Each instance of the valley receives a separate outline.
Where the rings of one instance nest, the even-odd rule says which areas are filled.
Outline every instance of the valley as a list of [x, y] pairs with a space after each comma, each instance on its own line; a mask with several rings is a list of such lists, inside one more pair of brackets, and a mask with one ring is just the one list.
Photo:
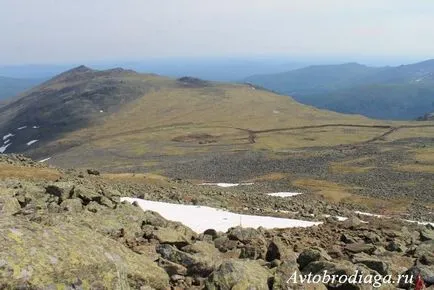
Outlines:
[[397, 66], [377, 67], [371, 67], [356, 63], [349, 63], [337, 65], [316, 65], [277, 74], [259, 75], [248, 77], [244, 81], [273, 91], [293, 97], [299, 102], [321, 108], [348, 114], [360, 114], [371, 118], [382, 119], [407, 120], [414, 120], [432, 111], [433, 107], [434, 83], [434, 60], [428, 60], [422, 62]]

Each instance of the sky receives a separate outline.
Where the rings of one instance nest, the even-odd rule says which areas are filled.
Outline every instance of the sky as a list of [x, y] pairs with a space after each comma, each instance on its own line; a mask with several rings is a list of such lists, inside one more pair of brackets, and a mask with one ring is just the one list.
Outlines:
[[67, 63], [88, 61], [125, 60], [138, 60], [152, 58], [197, 57], [253, 57], [276, 56], [313, 58], [317, 57], [358, 58], [372, 57], [421, 59], [432, 58], [434, 51], [434, 1], [429, 0], [233, 0], [0, 0], [0, 65], [47, 63]]

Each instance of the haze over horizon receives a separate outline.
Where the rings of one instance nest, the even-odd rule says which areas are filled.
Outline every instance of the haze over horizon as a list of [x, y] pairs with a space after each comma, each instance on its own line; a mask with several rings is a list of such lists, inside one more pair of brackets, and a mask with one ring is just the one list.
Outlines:
[[264, 1], [258, 0], [220, 1], [168, 0], [164, 1], [150, 0], [143, 1], [135, 0], [122, 1], [110, 0], [83, 1], [23, 0], [18, 1], [0, 0], [0, 31], [2, 35], [2, 45], [0, 49], [0, 65], [107, 62], [106, 61], [130, 61], [146, 59], [189, 58], [219, 58], [223, 57], [260, 58], [279, 57], [289, 59], [333, 59], [338, 62], [353, 61], [368, 63], [396, 64], [419, 61], [429, 58], [434, 50], [434, 28], [431, 24], [434, 7], [434, 2], [426, 0], [415, 2], [401, 0], [365, 1], [351, 2], [340, 0], [321, 1], [317, 0], [302, 0], [288, 1], [284, 0]]

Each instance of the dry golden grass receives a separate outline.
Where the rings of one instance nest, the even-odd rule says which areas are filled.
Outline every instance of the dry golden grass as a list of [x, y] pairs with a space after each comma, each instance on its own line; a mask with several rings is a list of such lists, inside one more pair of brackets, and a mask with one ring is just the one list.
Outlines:
[[121, 182], [136, 183], [155, 184], [159, 184], [163, 183], [168, 180], [167, 177], [165, 177], [161, 175], [150, 173], [141, 174], [131, 173], [106, 173], [101, 175], [103, 179], [113, 182]]
[[276, 181], [288, 178], [291, 175], [284, 173], [276, 172], [272, 172], [274, 173], [271, 173], [260, 176], [257, 177], [248, 181], [249, 182], [261, 182], [272, 181]]
[[404, 165], [395, 165], [394, 168], [395, 170], [409, 172], [431, 173], [434, 173], [434, 164], [424, 165], [426, 164], [408, 164]]
[[[387, 123], [382, 121], [376, 121], [360, 116], [342, 114], [318, 109], [298, 103], [289, 97], [277, 95], [269, 92], [258, 90], [252, 90], [249, 86], [221, 84], [213, 87], [201, 88], [181, 88], [169, 80], [165, 80], [162, 90], [151, 92], [131, 103], [127, 104], [119, 111], [107, 117], [103, 124], [97, 124], [88, 128], [67, 135], [62, 141], [73, 142], [77, 140], [91, 140], [94, 148], [105, 149], [109, 148], [123, 152], [127, 150], [133, 155], [140, 155], [157, 152], [162, 154], [179, 155], [196, 152], [197, 146], [190, 148], [178, 149], [172, 138], [194, 134], [207, 134], [218, 137], [218, 142], [214, 144], [202, 144], [206, 151], [213, 150], [221, 145], [239, 146], [243, 149], [253, 148], [247, 141], [248, 133], [245, 129], [257, 130], [337, 123], [375, 125]], [[331, 133], [339, 136], [330, 136], [330, 134], [313, 131], [297, 138], [288, 135], [282, 138], [284, 133], [274, 133], [264, 137], [262, 133], [253, 149], [297, 147], [311, 145], [305, 138], [318, 138], [314, 145], [322, 145], [355, 142], [375, 135], [378, 130], [349, 130], [339, 129]], [[148, 144], [157, 144], [152, 146]]]
[[384, 133], [384, 129], [370, 128], [358, 128], [349, 130], [348, 128], [342, 127], [336, 127], [332, 128], [310, 129], [276, 132], [272, 132], [258, 135], [255, 143], [254, 148], [258, 149], [281, 150], [291, 148], [298, 148], [316, 146], [333, 146], [343, 144], [350, 144], [364, 142]]
[[323, 180], [309, 179], [298, 179], [293, 182], [294, 185], [303, 188], [307, 189], [311, 191], [315, 194], [321, 196], [327, 200], [337, 203], [341, 202], [343, 200], [352, 196], [352, 194], [348, 192], [347, 188], [345, 186], [335, 183]]
[[[126, 81], [154, 83], [162, 89], [152, 91], [132, 102], [124, 105], [120, 110], [107, 116], [102, 123], [96, 123], [84, 129], [70, 133], [58, 142], [69, 144], [84, 143], [62, 154], [65, 158], [65, 163], [74, 162], [75, 158], [84, 154], [91, 158], [82, 162], [83, 166], [96, 166], [103, 169], [110, 164], [113, 169], [123, 170], [125, 165], [139, 165], [150, 156], [180, 156], [199, 153], [216, 152], [232, 152], [238, 150], [260, 150], [281, 151], [314, 146], [331, 146], [358, 143], [369, 140], [384, 133], [388, 129], [344, 127], [309, 129], [263, 133], [256, 134], [256, 143], [249, 143], [249, 131], [289, 128], [330, 124], [375, 125], [402, 125], [411, 123], [372, 120], [358, 115], [347, 115], [319, 109], [301, 104], [288, 97], [261, 90], [253, 90], [250, 86], [242, 85], [218, 84], [209, 87], [197, 88], [182, 87], [174, 80], [152, 76], [132, 75]], [[193, 139], [186, 142], [174, 142], [191, 135], [211, 135], [216, 137], [216, 142], [200, 144]], [[419, 129], [406, 129], [397, 137], [414, 135], [419, 136]], [[360, 172], [365, 169], [343, 168], [334, 168], [348, 172]], [[427, 135], [431, 134], [429, 130], [420, 129]]]
[[433, 163], [434, 163], [434, 148], [421, 148], [419, 149], [413, 150], [412, 153], [414, 153], [415, 159], [420, 162]]
[[[393, 141], [406, 138], [419, 138], [423, 137], [430, 138], [434, 137], [434, 128], [428, 127], [424, 127], [426, 128], [406, 128], [398, 130], [386, 137], [386, 140], [391, 141]], [[415, 125], [422, 125], [419, 123], [415, 123], [417, 124], [412, 124]]]
[[372, 157], [361, 157], [356, 159], [340, 162], [334, 162], [330, 163], [330, 168], [332, 172], [332, 173], [345, 174], [361, 173], [365, 173], [369, 171], [370, 170], [376, 168], [373, 166], [362, 166], [358, 164], [367, 162], [372, 161]]
[[344, 164], [335, 163], [331, 164], [330, 168], [333, 173], [344, 174], [350, 174], [365, 173], [375, 168], [376, 167], [361, 167], [346, 165]]
[[16, 178], [28, 180], [46, 180], [53, 181], [59, 178], [61, 175], [59, 171], [55, 169], [47, 168], [38, 168], [18, 166], [6, 164], [0, 164], [0, 179]]
[[397, 199], [382, 199], [358, 195], [350, 193], [348, 186], [323, 180], [309, 179], [298, 179], [292, 184], [307, 189], [329, 201], [335, 203], [346, 203], [350, 204], [363, 205], [367, 207], [374, 213], [378, 213], [392, 215], [392, 214], [401, 212], [407, 209], [408, 204], [408, 200], [403, 198]]

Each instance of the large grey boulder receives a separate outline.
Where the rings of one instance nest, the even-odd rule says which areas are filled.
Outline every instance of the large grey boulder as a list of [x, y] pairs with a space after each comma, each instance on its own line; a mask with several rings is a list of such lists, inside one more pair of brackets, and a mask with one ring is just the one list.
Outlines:
[[331, 261], [332, 259], [323, 248], [315, 247], [313, 248], [307, 249], [302, 252], [297, 259], [297, 263], [299, 264], [299, 268], [302, 270], [309, 264], [313, 262], [320, 261]]
[[245, 290], [251, 289], [262, 290], [268, 290], [272, 275], [266, 268], [260, 266], [260, 264], [255, 261], [247, 260], [230, 260], [225, 262], [216, 270], [211, 274], [206, 283], [206, 288], [212, 290], [228, 290], [232, 289]]

